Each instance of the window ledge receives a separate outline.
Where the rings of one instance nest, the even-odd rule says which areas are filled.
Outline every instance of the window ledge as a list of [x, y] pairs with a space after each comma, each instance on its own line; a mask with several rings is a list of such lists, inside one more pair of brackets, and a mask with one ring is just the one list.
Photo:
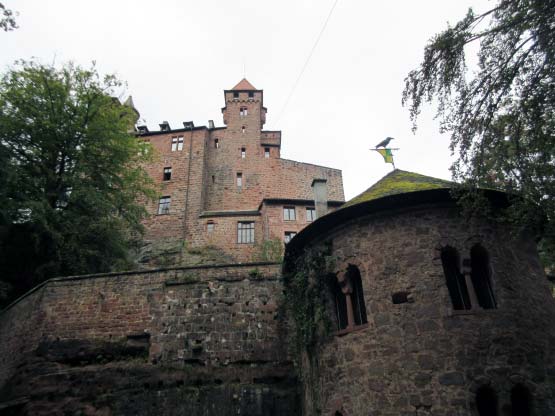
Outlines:
[[354, 332], [360, 331], [368, 328], [368, 322], [364, 324], [346, 328], [335, 332], [335, 336], [343, 336], [348, 334]]
[[484, 315], [496, 313], [497, 309], [499, 308], [486, 309], [478, 308], [474, 308], [476, 309], [462, 310], [450, 310], [449, 316], [456, 316], [475, 315]]

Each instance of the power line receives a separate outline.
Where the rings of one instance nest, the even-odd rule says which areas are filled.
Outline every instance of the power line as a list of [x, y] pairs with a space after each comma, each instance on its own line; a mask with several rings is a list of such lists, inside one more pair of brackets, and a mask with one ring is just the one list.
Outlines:
[[311, 50], [291, 90], [276, 120], [276, 124], [278, 123], [282, 116], [299, 83], [300, 80], [305, 71], [314, 52], [326, 28], [336, 6], [339, 0], [335, 0], [325, 21]]

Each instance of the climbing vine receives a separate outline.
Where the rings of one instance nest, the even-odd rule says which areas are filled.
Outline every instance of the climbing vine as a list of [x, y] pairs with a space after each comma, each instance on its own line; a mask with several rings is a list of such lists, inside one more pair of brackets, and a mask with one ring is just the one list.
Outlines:
[[293, 343], [297, 350], [310, 350], [315, 347], [319, 338], [328, 334], [331, 330], [331, 320], [326, 306], [329, 301], [329, 285], [335, 261], [331, 254], [328, 246], [321, 249], [309, 249], [301, 256], [297, 257], [289, 271], [285, 275], [285, 303], [288, 314], [292, 321], [294, 338]]
[[285, 284], [285, 306], [291, 327], [291, 344], [294, 349], [296, 367], [304, 386], [304, 396], [305, 414], [317, 414], [320, 402], [319, 375], [317, 353], [319, 341], [331, 333], [332, 323], [329, 313], [329, 283], [336, 277], [333, 272], [335, 265], [335, 259], [331, 254], [331, 246], [328, 244], [323, 247], [308, 249], [302, 253], [289, 253], [286, 259], [284, 272]]

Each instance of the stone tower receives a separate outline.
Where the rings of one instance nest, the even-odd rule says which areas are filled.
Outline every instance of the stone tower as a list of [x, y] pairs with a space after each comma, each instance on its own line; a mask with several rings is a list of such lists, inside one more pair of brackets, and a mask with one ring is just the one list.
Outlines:
[[[537, 254], [533, 236], [513, 232], [509, 227], [480, 218], [469, 220], [462, 217], [450, 194], [451, 183], [396, 169], [359, 196], [304, 229], [287, 247], [286, 264], [297, 264], [310, 248], [326, 248], [334, 260], [335, 267], [320, 301], [327, 304], [327, 315], [333, 326], [331, 333], [321, 337], [317, 347], [306, 353], [312, 358], [303, 360], [304, 388], [304, 413], [340, 416], [433, 415], [484, 416], [527, 415], [546, 416], [555, 414], [555, 304]], [[508, 203], [503, 193], [488, 191], [486, 195], [495, 207]]]

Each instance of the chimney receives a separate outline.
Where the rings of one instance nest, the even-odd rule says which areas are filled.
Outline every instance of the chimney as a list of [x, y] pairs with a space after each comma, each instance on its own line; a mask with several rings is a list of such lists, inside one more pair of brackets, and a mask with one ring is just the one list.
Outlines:
[[159, 124], [161, 132], [162, 131], [171, 131], [170, 125], [169, 125], [168, 121], [163, 121], [163, 122]]
[[137, 128], [139, 132], [139, 134], [145, 134], [149, 132], [148, 127], [145, 125], [140, 125], [142, 126], [138, 126]]
[[327, 214], [328, 210], [327, 179], [314, 179], [312, 183], [312, 187], [314, 196], [315, 207], [316, 213], [316, 217], [319, 218]]
[[208, 127], [209, 129], [213, 129], [215, 128], [214, 121], [212, 120], [208, 120]]

